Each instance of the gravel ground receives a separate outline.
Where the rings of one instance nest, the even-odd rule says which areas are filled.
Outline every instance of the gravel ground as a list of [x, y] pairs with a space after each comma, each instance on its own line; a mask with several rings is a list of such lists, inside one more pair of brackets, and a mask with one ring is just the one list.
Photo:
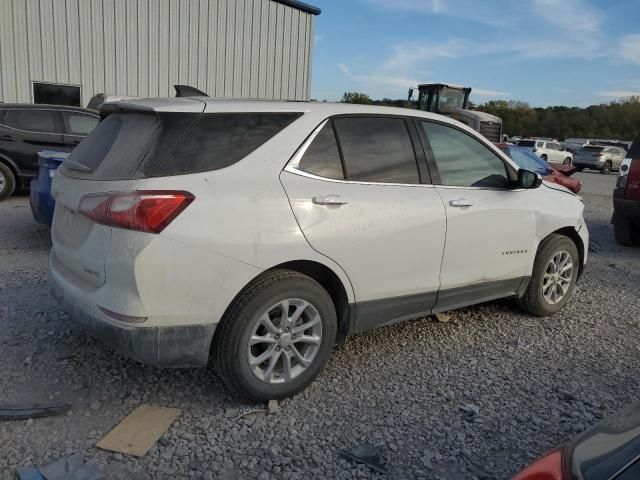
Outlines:
[[[68, 415], [28, 421], [0, 422], [0, 480], [9, 480], [17, 467], [45, 463], [77, 451], [89, 462], [100, 465], [108, 478], [166, 479], [183, 478], [283, 478], [384, 478], [361, 465], [357, 466], [341, 457], [341, 450], [366, 442], [381, 444], [389, 478], [462, 479], [506, 479], [534, 458], [638, 398], [637, 386], [640, 379], [640, 316], [640, 250], [616, 246], [609, 221], [615, 175], [581, 173], [587, 221], [595, 244], [588, 267], [569, 306], [553, 318], [539, 319], [520, 313], [508, 300], [456, 311], [448, 324], [425, 319], [413, 321], [350, 338], [344, 347], [336, 350], [326, 370], [311, 387], [294, 398], [281, 402], [278, 413], [235, 420], [227, 417], [228, 410], [245, 406], [225, 391], [217, 377], [207, 369], [160, 370], [128, 360], [81, 332], [47, 295], [46, 258], [50, 245], [48, 229], [33, 224], [26, 195], [0, 202], [0, 403], [63, 401], [73, 405]], [[154, 448], [141, 459], [101, 451], [94, 444], [141, 402], [180, 408], [183, 412]], [[479, 406], [479, 414], [469, 421], [459, 409], [467, 403]]]

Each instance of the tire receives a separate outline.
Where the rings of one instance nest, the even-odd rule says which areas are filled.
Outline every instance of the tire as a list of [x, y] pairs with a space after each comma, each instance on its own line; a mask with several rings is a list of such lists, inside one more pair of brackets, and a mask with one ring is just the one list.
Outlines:
[[584, 167], [576, 167], [576, 168], [578, 172], [582, 172], [584, 169]]
[[[552, 234], [541, 243], [535, 258], [532, 275], [524, 295], [516, 301], [522, 309], [531, 314], [542, 317], [553, 315], [563, 308], [571, 297], [577, 278], [580, 260], [576, 245], [570, 238], [561, 235]], [[558, 291], [565, 292], [555, 303], [551, 303], [545, 295], [543, 289], [545, 281], [545, 275], [549, 274], [553, 275], [553, 270], [549, 273], [552, 261], [558, 257], [562, 266], [563, 253], [570, 257], [572, 264], [570, 275], [566, 275], [566, 290], [552, 284], [546, 292]]]
[[570, 165], [572, 164], [572, 160], [571, 157], [566, 157], [564, 161], [563, 160], [563, 165]]
[[0, 163], [0, 202], [8, 197], [14, 192], [16, 184], [16, 180], [14, 175], [12, 171], [9, 167], [2, 163]]
[[[213, 357], [218, 374], [226, 386], [240, 395], [254, 401], [263, 402], [273, 399], [281, 399], [294, 395], [307, 387], [323, 369], [330, 356], [336, 339], [337, 321], [335, 306], [327, 291], [318, 283], [306, 275], [287, 270], [275, 270], [255, 280], [241, 292], [229, 308], [218, 327], [213, 346]], [[308, 303], [302, 310], [300, 320], [287, 327], [280, 325], [283, 301], [289, 301], [288, 318]], [[299, 339], [300, 332], [295, 332], [295, 325], [310, 324], [317, 314], [320, 318], [318, 322], [304, 330], [302, 337], [320, 339], [318, 343], [307, 343]], [[251, 337], [264, 339], [269, 338], [268, 342], [249, 343]], [[297, 358], [294, 352], [310, 362], [306, 367]], [[290, 379], [286, 379], [285, 363], [288, 357]], [[262, 355], [265, 359], [262, 363], [251, 365], [252, 360], [259, 360]], [[266, 328], [265, 316], [274, 321], [268, 322], [273, 329]], [[273, 361], [272, 374], [267, 373]]]
[[612, 168], [612, 164], [611, 161], [606, 161], [601, 170], [601, 173], [604, 174], [608, 174], [610, 173]]
[[540, 158], [546, 162], [548, 162], [548, 158], [547, 155], [541, 155], [541, 157]]
[[629, 219], [621, 215], [614, 214], [613, 218], [614, 236], [617, 243], [623, 246], [631, 247], [640, 245], [640, 229], [637, 229], [629, 220]]

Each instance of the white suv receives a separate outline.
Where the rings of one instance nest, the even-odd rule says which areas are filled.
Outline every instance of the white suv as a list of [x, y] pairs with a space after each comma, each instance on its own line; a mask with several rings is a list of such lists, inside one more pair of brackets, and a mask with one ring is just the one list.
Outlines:
[[580, 199], [559, 185], [543, 183], [538, 175], [522, 170], [477, 132], [445, 117], [406, 109], [322, 103], [216, 101], [198, 98], [125, 101], [102, 107], [105, 118], [59, 169], [52, 186], [56, 203], [49, 268], [52, 293], [69, 313], [92, 334], [134, 359], [157, 366], [207, 366], [210, 355], [226, 384], [254, 400], [283, 398], [304, 389], [324, 367], [334, 345], [346, 336], [388, 324], [502, 297], [516, 297], [523, 308], [534, 315], [552, 315], [566, 304], [586, 261], [588, 238]]
[[546, 140], [524, 139], [526, 140], [519, 140], [516, 146], [527, 148], [549, 163], [554, 163], [566, 165], [571, 165], [573, 161], [573, 154], [564, 147], [560, 142]]

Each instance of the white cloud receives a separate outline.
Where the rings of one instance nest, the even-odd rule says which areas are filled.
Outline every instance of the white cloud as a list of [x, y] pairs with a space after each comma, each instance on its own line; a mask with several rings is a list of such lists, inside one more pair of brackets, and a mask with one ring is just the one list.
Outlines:
[[597, 95], [602, 97], [609, 98], [623, 98], [633, 96], [640, 96], [640, 91], [624, 90], [609, 90], [597, 92]]
[[536, 13], [550, 24], [572, 32], [584, 32], [590, 34], [599, 33], [603, 16], [600, 12], [595, 9], [582, 0], [533, 0], [533, 6]]
[[348, 66], [341, 62], [337, 67], [351, 80], [362, 85], [375, 86], [387, 86], [400, 87], [406, 90], [410, 87], [413, 87], [420, 83], [418, 80], [399, 75], [390, 75], [374, 73], [375, 74], [356, 74], [351, 71]]
[[395, 45], [391, 47], [393, 54], [384, 62], [384, 67], [388, 69], [395, 69], [416, 68], [428, 61], [438, 58], [457, 58], [468, 49], [467, 43], [460, 39], [454, 38], [442, 43], [422, 44], [413, 42]]
[[489, 90], [476, 88], [473, 88], [471, 93], [476, 96], [489, 97], [499, 97], [510, 96], [510, 94], [505, 92], [493, 90]]
[[617, 53], [620, 58], [640, 66], [640, 34], [629, 34], [622, 37], [620, 41], [619, 46]]
[[369, 2], [381, 8], [403, 11], [413, 13], [436, 14], [441, 13], [446, 10], [445, 0], [369, 0]]

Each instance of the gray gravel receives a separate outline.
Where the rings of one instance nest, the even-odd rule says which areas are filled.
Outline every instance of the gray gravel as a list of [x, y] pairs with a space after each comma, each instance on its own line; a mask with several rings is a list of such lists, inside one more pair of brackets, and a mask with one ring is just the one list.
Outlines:
[[[99, 464], [109, 478], [164, 479], [187, 478], [222, 479], [384, 478], [362, 465], [355, 465], [340, 456], [340, 451], [365, 442], [381, 445], [389, 478], [462, 479], [505, 479], [539, 455], [638, 398], [637, 384], [640, 379], [640, 315], [640, 250], [617, 246], [611, 237], [611, 195], [616, 176], [582, 173], [587, 221], [595, 244], [588, 268], [570, 304], [554, 318], [538, 319], [521, 313], [507, 300], [454, 312], [447, 324], [421, 319], [350, 338], [345, 346], [335, 352], [325, 372], [306, 392], [281, 403], [276, 413], [252, 415], [236, 421], [228, 413], [245, 405], [225, 391], [217, 377], [207, 369], [157, 370], [124, 358], [75, 327], [47, 294], [46, 257], [50, 244], [47, 229], [33, 223], [25, 196], [14, 197], [0, 204], [0, 402], [64, 401], [73, 406], [66, 416], [0, 423], [0, 480], [9, 480], [17, 467], [45, 463], [79, 451], [87, 462]], [[149, 453], [140, 459], [98, 450], [94, 444], [135, 407], [143, 402], [182, 409], [183, 413]]]

